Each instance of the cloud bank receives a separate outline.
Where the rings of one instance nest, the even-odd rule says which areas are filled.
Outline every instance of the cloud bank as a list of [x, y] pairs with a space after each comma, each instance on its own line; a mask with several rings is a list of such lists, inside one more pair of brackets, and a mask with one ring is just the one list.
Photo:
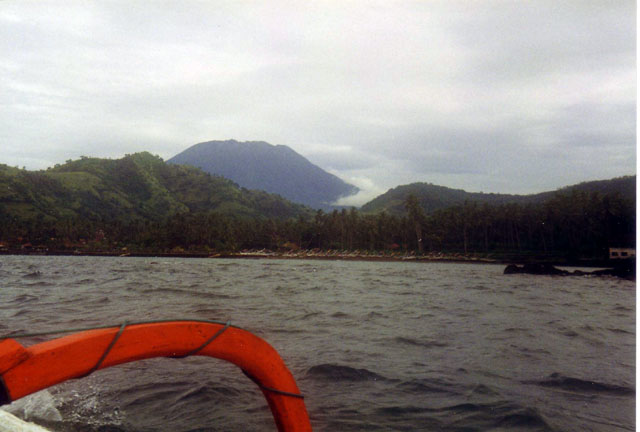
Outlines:
[[178, 1], [139, 2], [21, 1], [0, 1], [0, 94], [0, 137], [3, 152], [0, 162], [38, 170], [80, 155], [115, 157], [144, 149], [168, 159], [196, 142], [221, 139], [258, 140], [287, 145], [317, 164], [364, 190], [353, 205], [399, 184], [422, 181], [475, 191], [514, 193], [538, 192], [586, 180], [636, 173], [636, 14], [634, 1], [550, 1], [514, 2], [500, 1], [292, 2]]

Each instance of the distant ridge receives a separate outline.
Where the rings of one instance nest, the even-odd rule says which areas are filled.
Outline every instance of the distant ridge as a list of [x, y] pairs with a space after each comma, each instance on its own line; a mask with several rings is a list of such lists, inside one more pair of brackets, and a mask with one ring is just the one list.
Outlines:
[[541, 203], [559, 193], [571, 193], [572, 191], [595, 192], [602, 194], [617, 194], [622, 198], [635, 201], [636, 191], [636, 175], [604, 180], [591, 181], [564, 187], [557, 190], [527, 195], [520, 195], [489, 193], [476, 193], [425, 183], [415, 183], [399, 186], [388, 191], [362, 206], [361, 211], [368, 213], [379, 213], [384, 211], [390, 214], [400, 215], [405, 214], [404, 204], [407, 196], [414, 194], [423, 210], [427, 213], [465, 203], [465, 201], [492, 204], [521, 203]]
[[204, 142], [192, 146], [167, 161], [168, 163], [188, 165], [200, 168], [206, 172], [227, 178], [247, 189], [256, 189], [278, 194], [291, 201], [304, 204], [317, 209], [329, 209], [338, 198], [352, 195], [358, 192], [358, 188], [345, 182], [315, 165], [289, 147], [282, 145], [272, 145], [263, 141], [240, 142], [233, 140]]

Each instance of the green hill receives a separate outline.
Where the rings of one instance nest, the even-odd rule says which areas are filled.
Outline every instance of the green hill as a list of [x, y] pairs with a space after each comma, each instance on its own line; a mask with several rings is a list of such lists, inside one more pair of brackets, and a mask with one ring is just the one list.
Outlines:
[[82, 158], [44, 171], [27, 171], [0, 165], [0, 218], [18, 220], [33, 220], [50, 221], [62, 219], [86, 219], [94, 221], [125, 222], [136, 221], [160, 221], [177, 214], [213, 211], [226, 216], [258, 218], [277, 218], [284, 219], [308, 214], [309, 210], [302, 206], [290, 202], [276, 195], [243, 189], [229, 180], [211, 175], [192, 167], [167, 164], [158, 157], [145, 152], [126, 156], [121, 159]]
[[272, 194], [241, 188], [230, 180], [212, 175], [193, 167], [169, 164], [148, 153], [138, 153], [114, 160], [84, 157], [43, 171], [26, 171], [0, 164], [0, 253], [29, 252], [69, 253], [220, 254], [248, 249], [290, 250], [307, 249], [331, 249], [429, 253], [480, 254], [486, 257], [515, 257], [520, 260], [547, 259], [575, 262], [585, 259], [606, 259], [609, 247], [635, 247], [635, 176], [585, 183], [535, 195], [510, 195], [473, 193], [427, 184], [404, 185], [391, 190], [365, 206], [362, 212], [355, 209], [329, 212], [315, 211]]
[[406, 214], [405, 205], [406, 200], [409, 195], [415, 196], [425, 213], [429, 214], [439, 210], [463, 204], [466, 202], [493, 205], [512, 203], [524, 204], [529, 203], [541, 203], [550, 199], [558, 193], [570, 193], [576, 191], [590, 193], [596, 192], [602, 194], [617, 194], [622, 198], [635, 201], [636, 187], [636, 176], [627, 176], [608, 180], [586, 182], [552, 191], [528, 195], [519, 195], [488, 193], [473, 193], [462, 190], [439, 186], [428, 183], [414, 183], [393, 188], [361, 207], [361, 212], [373, 214], [384, 212], [398, 216]]

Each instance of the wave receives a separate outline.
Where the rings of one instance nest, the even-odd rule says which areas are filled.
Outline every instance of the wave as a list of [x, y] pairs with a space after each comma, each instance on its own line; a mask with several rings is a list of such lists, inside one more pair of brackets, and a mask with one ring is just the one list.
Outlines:
[[376, 414], [384, 416], [402, 416], [419, 414], [437, 412], [438, 410], [433, 408], [412, 406], [392, 406], [386, 407], [379, 408], [375, 410]]
[[191, 298], [196, 297], [206, 299], [230, 299], [236, 297], [226, 294], [210, 292], [205, 292], [193, 290], [164, 287], [158, 288], [153, 287], [140, 290], [142, 294], [174, 294], [180, 296], [187, 296]]
[[617, 328], [607, 328], [607, 330], [614, 333], [618, 333], [625, 334], [634, 335], [635, 333], [631, 331], [626, 330]]
[[301, 329], [281, 328], [270, 328], [269, 331], [273, 333], [286, 334], [298, 334], [305, 333], [305, 330]]
[[526, 333], [530, 332], [528, 328], [518, 327], [509, 327], [505, 329], [504, 332], [513, 333], [518, 333], [522, 332]]
[[177, 395], [172, 402], [174, 404], [187, 403], [202, 404], [206, 404], [212, 401], [216, 401], [222, 399], [232, 398], [241, 394], [241, 391], [231, 387], [208, 384], [204, 384], [194, 388], [190, 388]]
[[555, 388], [560, 390], [576, 392], [599, 393], [621, 396], [634, 395], [635, 393], [635, 389], [623, 386], [602, 383], [590, 380], [585, 380], [577, 378], [569, 377], [564, 376], [558, 373], [552, 373], [547, 379], [538, 381], [524, 381], [525, 384], [533, 384], [545, 387]]
[[[0, 274], [6, 288], [0, 293], [4, 308], [0, 326], [4, 334], [122, 322], [124, 318], [140, 320], [174, 317], [183, 314], [204, 319], [230, 319], [261, 335], [281, 353], [306, 398], [315, 431], [476, 431], [633, 430], [635, 389], [633, 357], [634, 291], [627, 280], [623, 289], [610, 290], [611, 281], [562, 280], [563, 290], [540, 289], [539, 278], [519, 284], [496, 277], [497, 267], [470, 265], [479, 275], [471, 277], [459, 275], [459, 267], [433, 263], [422, 269], [406, 264], [347, 264], [338, 262], [288, 261], [280, 267], [263, 268], [264, 261], [152, 259], [159, 264], [148, 265], [148, 259], [2, 257]], [[176, 361], [158, 359], [100, 371], [86, 379], [71, 381], [51, 390], [64, 421], [50, 429], [62, 431], [107, 432], [211, 431], [258, 431], [274, 424], [264, 399], [255, 386], [231, 365], [210, 365], [212, 359], [196, 358]], [[523, 362], [543, 371], [545, 366], [560, 365], [545, 372], [514, 377]], [[486, 300], [492, 319], [484, 320], [487, 308], [480, 308], [474, 296], [492, 293]], [[387, 284], [376, 289], [364, 289], [364, 282], [383, 277]], [[571, 358], [586, 358], [595, 363], [589, 371]], [[499, 361], [481, 360], [487, 350], [501, 355]], [[54, 337], [26, 338], [25, 346]], [[593, 355], [607, 351], [607, 357]]]
[[10, 301], [10, 303], [22, 304], [23, 303], [28, 303], [40, 300], [40, 297], [35, 295], [27, 294], [22, 294], [15, 297], [15, 298]]
[[321, 312], [308, 312], [293, 316], [292, 315], [291, 320], [297, 320], [304, 321], [312, 318], [320, 317], [324, 314]]
[[368, 320], [373, 320], [379, 318], [388, 318], [388, 316], [384, 314], [374, 311], [367, 313], [366, 318]]
[[199, 316], [206, 317], [210, 316], [214, 317], [219, 316], [221, 312], [220, 309], [213, 308], [209, 307], [201, 307], [194, 309], [193, 312], [196, 316], [201, 317]]
[[81, 279], [80, 279], [69, 282], [69, 286], [78, 286], [93, 285], [97, 282], [95, 279], [91, 278], [83, 278]]
[[504, 402], [486, 403], [465, 403], [443, 408], [442, 411], [453, 418], [454, 422], [476, 427], [480, 430], [492, 429], [499, 428], [535, 430], [540, 430], [549, 431], [553, 429], [536, 409], [529, 407], [523, 407], [517, 404], [502, 401]]
[[444, 342], [428, 340], [429, 341], [422, 341], [410, 338], [404, 337], [397, 337], [392, 340], [396, 343], [412, 346], [415, 346], [425, 348], [439, 348], [448, 346], [448, 344]]
[[497, 396], [499, 393], [495, 390], [490, 387], [483, 384], [476, 384], [471, 390], [468, 394], [469, 395], [495, 396]]
[[45, 425], [49, 426], [53, 430], [71, 431], [94, 432], [131, 432], [127, 429], [125, 429], [118, 425], [112, 424], [98, 424], [100, 425], [87, 424], [87, 421], [68, 421], [64, 421], [59, 423], [54, 423], [48, 424], [45, 422], [41, 422]]
[[26, 308], [21, 308], [23, 309], [19, 309], [13, 313], [12, 318], [14, 318], [24, 316], [29, 316], [32, 312], [30, 309]]
[[477, 290], [480, 291], [485, 291], [493, 289], [482, 284], [478, 284], [476, 285], [468, 286], [467, 289]]
[[523, 408], [521, 410], [506, 414], [498, 417], [495, 426], [502, 428], [529, 428], [541, 430], [553, 430], [536, 409], [529, 408]]
[[387, 380], [387, 378], [366, 369], [360, 369], [334, 364], [322, 364], [320, 365], [313, 366], [305, 373], [308, 378], [331, 381], [372, 381]]
[[403, 382], [397, 386], [402, 392], [416, 395], [425, 394], [431, 394], [435, 393], [440, 394], [448, 393], [455, 394], [451, 385], [440, 380], [428, 379], [416, 379], [409, 381]]
[[375, 409], [375, 414], [384, 418], [405, 421], [409, 418], [419, 418], [422, 423], [426, 422], [434, 425], [436, 430], [471, 430], [475, 431], [492, 430], [554, 431], [554, 430], [536, 409], [529, 407], [525, 407], [512, 403], [503, 401], [492, 403], [463, 403], [438, 408], [412, 405], [402, 406], [389, 406]]

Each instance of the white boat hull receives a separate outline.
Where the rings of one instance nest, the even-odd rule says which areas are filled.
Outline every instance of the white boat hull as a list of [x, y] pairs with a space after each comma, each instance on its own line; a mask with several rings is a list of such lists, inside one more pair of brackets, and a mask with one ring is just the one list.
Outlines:
[[0, 410], [0, 432], [50, 432], [49, 430], [42, 427], [33, 423], [27, 422], [1, 409]]

